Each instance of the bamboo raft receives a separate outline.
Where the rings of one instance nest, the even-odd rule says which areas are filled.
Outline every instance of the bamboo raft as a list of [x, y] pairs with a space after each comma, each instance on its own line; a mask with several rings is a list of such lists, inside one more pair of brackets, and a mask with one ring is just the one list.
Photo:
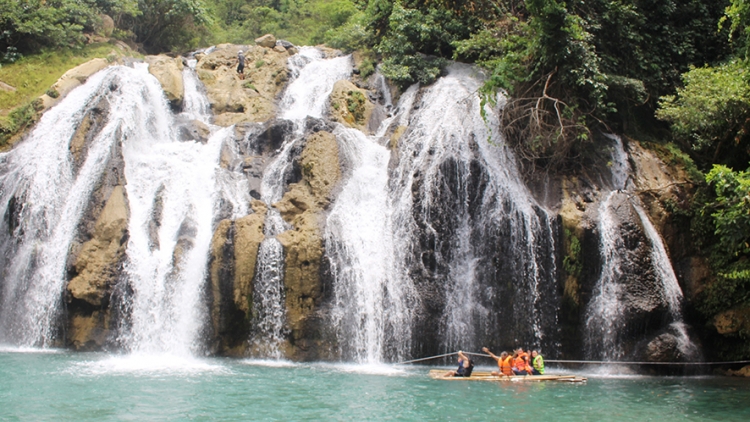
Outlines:
[[450, 370], [430, 370], [429, 374], [432, 379], [440, 380], [459, 381], [478, 381], [533, 382], [549, 381], [560, 382], [580, 383], [588, 381], [586, 377], [574, 375], [538, 375], [516, 376], [495, 376], [488, 372], [474, 371], [470, 377], [443, 377]]

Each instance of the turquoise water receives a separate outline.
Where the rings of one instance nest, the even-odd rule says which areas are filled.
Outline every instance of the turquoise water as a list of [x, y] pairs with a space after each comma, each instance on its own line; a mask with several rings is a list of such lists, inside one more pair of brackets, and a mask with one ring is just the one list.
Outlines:
[[726, 420], [750, 421], [750, 380], [717, 377], [591, 377], [586, 384], [450, 382], [432, 380], [427, 377], [428, 367], [371, 367], [325, 364], [297, 364], [212, 358], [199, 360], [148, 356], [116, 356], [101, 354], [0, 352], [0, 419], [28, 421], [151, 420], [286, 420], [492, 420], [617, 421]]

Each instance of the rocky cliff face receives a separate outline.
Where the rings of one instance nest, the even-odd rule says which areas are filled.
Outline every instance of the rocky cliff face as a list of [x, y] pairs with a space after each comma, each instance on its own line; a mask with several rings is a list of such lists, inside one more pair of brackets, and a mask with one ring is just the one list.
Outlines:
[[[259, 245], [263, 242], [268, 205], [260, 200], [260, 185], [265, 168], [296, 129], [291, 122], [279, 119], [278, 100], [289, 79], [287, 60], [296, 48], [262, 39], [256, 46], [220, 45], [197, 56], [196, 73], [204, 84], [216, 126], [234, 126], [234, 144], [222, 148], [220, 167], [243, 174], [252, 198], [251, 209], [244, 217], [223, 216], [215, 222], [204, 291], [208, 319], [204, 331], [207, 350], [214, 355], [247, 356], [257, 311], [253, 304]], [[294, 165], [281, 200], [270, 205], [278, 210], [290, 228], [277, 236], [284, 249], [284, 296], [287, 338], [283, 354], [295, 360], [334, 359], [335, 339], [329, 324], [331, 283], [322, 235], [326, 217], [335, 199], [344, 171], [333, 129], [336, 123], [372, 134], [387, 112], [375, 101], [381, 94], [371, 84], [356, 79], [336, 82], [323, 120], [309, 120], [294, 155]], [[667, 360], [675, 358], [674, 338], [659, 330], [669, 310], [665, 298], [659, 295], [648, 240], [630, 197], [637, 197], [662, 235], [687, 300], [698, 293], [710, 274], [704, 261], [692, 249], [688, 231], [670, 214], [671, 207], [684, 205], [692, 193], [683, 169], [666, 164], [658, 149], [648, 149], [632, 139], [626, 143], [632, 174], [632, 189], [615, 195], [612, 203], [624, 247], [626, 272], [637, 276], [624, 281], [629, 334], [634, 340], [626, 349], [645, 351], [644, 359]], [[68, 259], [65, 299], [67, 305], [65, 345], [78, 350], [94, 350], [116, 346], [116, 324], [127, 318], [111, 306], [123, 292], [113, 291], [122, 272], [128, 235], [129, 208], [120, 146], [111, 153], [107, 169], [92, 195]], [[607, 157], [602, 156], [582, 174], [538, 183], [540, 203], [552, 211], [560, 228], [550, 229], [551, 236], [559, 236], [557, 276], [560, 280], [560, 356], [580, 357], [585, 317], [602, 264], [599, 227], [600, 205], [613, 189]], [[450, 209], [440, 209], [419, 227], [419, 250], [412, 251], [424, 309], [416, 324], [427, 348], [437, 349], [433, 320], [445, 303], [444, 291], [436, 286], [448, 269], [441, 267], [434, 256], [451, 257], [450, 241], [435, 246], [435, 237], [451, 239], [456, 224]], [[183, 59], [164, 56], [145, 57], [150, 72], [158, 79], [173, 110], [181, 111], [185, 95], [182, 79]], [[92, 139], [101, 128], [108, 103], [104, 100], [85, 117], [69, 145], [73, 161], [79, 165]], [[496, 250], [483, 262], [481, 272], [496, 284], [496, 295], [482, 306], [499, 308], [498, 298], [516, 294], [503, 269], [503, 256], [511, 252]], [[719, 334], [733, 335], [748, 326], [746, 312], [737, 309], [721, 315], [715, 322]], [[57, 88], [63, 95], [108, 63], [92, 62], [62, 79]], [[487, 171], [478, 161], [469, 164], [468, 196], [480, 199], [486, 187]], [[457, 163], [448, 161], [441, 165], [445, 184], [443, 208], [454, 202], [451, 180], [456, 179]], [[396, 126], [391, 133], [392, 169], [398, 165], [398, 147], [407, 126]], [[181, 139], [206, 143], [209, 127], [196, 124]], [[520, 312], [510, 308], [497, 310], [488, 321], [513, 322]], [[175, 251], [174, 260], [179, 266], [181, 241], [187, 247], [193, 239], [186, 228]], [[423, 176], [416, 172], [412, 199], [419, 203]], [[243, 50], [246, 60], [244, 79], [236, 71], [238, 50]], [[498, 244], [511, 230], [500, 226], [489, 239]], [[470, 219], [477, 220], [477, 204], [470, 203]], [[154, 215], [153, 223], [158, 227], [160, 216]], [[154, 206], [155, 214], [163, 212], [159, 206]]]

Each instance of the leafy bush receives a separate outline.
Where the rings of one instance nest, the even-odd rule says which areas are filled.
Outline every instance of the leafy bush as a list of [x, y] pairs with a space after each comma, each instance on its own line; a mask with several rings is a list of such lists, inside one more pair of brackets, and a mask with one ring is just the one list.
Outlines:
[[717, 279], [705, 289], [699, 301], [699, 309], [708, 317], [739, 304], [750, 304], [750, 171], [742, 171], [736, 172], [723, 165], [716, 165], [706, 176], [707, 189], [702, 190], [695, 198], [696, 212], [692, 230], [697, 244], [708, 256], [713, 271]]
[[686, 86], [677, 89], [677, 95], [662, 96], [657, 116], [661, 119], [671, 122], [675, 138], [695, 151], [704, 165], [718, 162], [720, 152], [725, 158], [723, 162], [729, 164], [747, 166], [749, 149], [748, 140], [748, 116], [750, 116], [750, 86], [748, 82], [748, 64], [743, 61], [734, 61], [717, 67], [693, 68], [682, 76]]
[[453, 57], [453, 42], [468, 37], [478, 24], [471, 19], [461, 18], [453, 12], [444, 8], [428, 7], [421, 9], [404, 8], [400, 2], [395, 2], [388, 18], [387, 32], [374, 49], [384, 57], [380, 70], [383, 74], [403, 88], [415, 82], [429, 84], [437, 78], [446, 62], [445, 57]]

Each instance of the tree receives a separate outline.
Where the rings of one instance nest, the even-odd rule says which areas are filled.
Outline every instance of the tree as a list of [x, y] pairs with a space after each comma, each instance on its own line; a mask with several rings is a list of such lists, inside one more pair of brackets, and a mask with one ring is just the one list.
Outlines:
[[723, 163], [736, 168], [745, 168], [750, 158], [750, 139], [748, 135], [750, 128], [750, 84], [748, 84], [748, 62], [736, 60], [716, 67], [693, 68], [683, 75], [684, 87], [677, 89], [677, 94], [662, 97], [657, 115], [661, 119], [671, 123], [674, 136], [683, 145], [688, 147], [698, 159], [698, 163], [704, 167], [717, 163]]

